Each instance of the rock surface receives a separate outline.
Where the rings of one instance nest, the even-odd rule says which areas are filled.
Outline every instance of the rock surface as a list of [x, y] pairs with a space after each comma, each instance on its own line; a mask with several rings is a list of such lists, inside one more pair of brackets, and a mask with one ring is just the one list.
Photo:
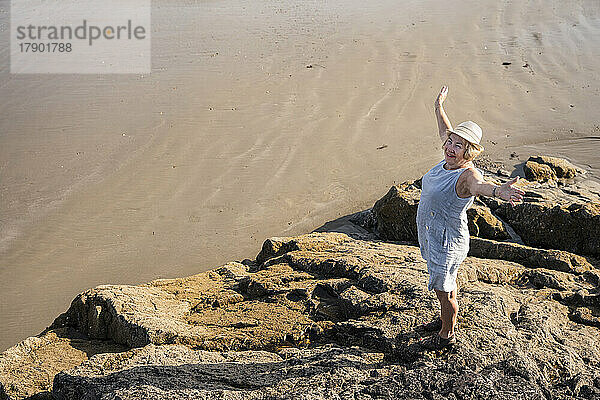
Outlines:
[[566, 160], [560, 158], [540, 155], [529, 157], [523, 168], [526, 179], [533, 181], [545, 182], [554, 180], [567, 181], [571, 180], [578, 175], [585, 173], [585, 171], [575, 166]]
[[510, 238], [510, 235], [504, 223], [495, 216], [492, 213], [488, 207], [479, 205], [473, 205], [467, 212], [469, 227], [469, 231], [472, 236], [496, 240], [505, 240]]
[[547, 182], [548, 181], [556, 180], [557, 176], [554, 170], [548, 165], [529, 160], [525, 163], [524, 167], [523, 167], [526, 179], [533, 181]]
[[[415, 242], [417, 232], [412, 230], [419, 191], [419, 181], [393, 187], [369, 212], [359, 213], [343, 222], [361, 224], [363, 228], [337, 227], [351, 234], [325, 232], [266, 240], [255, 261], [232, 262], [215, 269], [185, 278], [154, 281], [142, 286], [106, 285], [81, 293], [47, 331], [0, 354], [0, 399], [299, 399], [357, 398], [362, 399], [600, 399], [600, 273], [592, 259], [557, 248], [540, 249], [519, 243], [472, 237], [470, 254], [458, 270], [459, 306], [456, 347], [440, 352], [425, 351], [419, 343], [434, 332], [439, 313], [437, 297], [427, 290], [427, 268], [418, 247], [405, 242]], [[502, 203], [489, 201], [472, 211], [471, 220], [478, 234], [505, 239], [529, 241], [527, 229], [513, 223], [516, 219], [502, 212]], [[560, 207], [575, 215], [580, 208], [562, 204], [593, 195], [581, 189], [574, 195], [574, 187], [548, 183], [528, 190], [529, 204], [549, 202], [555, 196]], [[379, 233], [398, 242], [391, 243], [373, 239], [375, 222]], [[592, 249], [596, 242], [585, 237]]]
[[[512, 239], [537, 248], [566, 250], [572, 253], [584, 255], [600, 256], [600, 186], [592, 182], [570, 179], [569, 183], [565, 180], [559, 184], [554, 179], [544, 183], [524, 181], [520, 184], [526, 192], [523, 202], [514, 206], [497, 199], [484, 198], [482, 203], [474, 205], [468, 212], [470, 235], [486, 239], [501, 240]], [[420, 181], [415, 181], [393, 186], [384, 197], [376, 202], [372, 210], [380, 237], [387, 240], [417, 243], [416, 214], [420, 193]], [[531, 158], [547, 164], [540, 164], [562, 177], [572, 178], [583, 171], [573, 166], [565, 160], [551, 157], [540, 156]], [[486, 178], [499, 184], [508, 181], [507, 177], [493, 173], [486, 173]]]
[[283, 264], [274, 265], [250, 274], [242, 263], [230, 263], [217, 269], [185, 278], [154, 281], [144, 286], [106, 285], [84, 292], [74, 300], [69, 310], [55, 321], [51, 328], [69, 326], [82, 332], [92, 339], [108, 339], [130, 347], [138, 347], [150, 344], [184, 344], [192, 347], [210, 350], [247, 349], [269, 349], [288, 340], [302, 341], [310, 328], [319, 329], [318, 325], [304, 314], [305, 304], [295, 301], [295, 296], [304, 297], [313, 290], [314, 286], [327, 284], [326, 280], [317, 279], [309, 274], [293, 270], [290, 266]]
[[54, 375], [61, 371], [75, 367], [95, 354], [102, 353], [122, 352], [127, 348], [108, 341], [100, 341], [90, 340], [84, 335], [72, 329], [65, 328], [53, 330], [38, 337], [30, 337], [17, 345], [0, 354], [0, 399], [19, 399], [28, 398], [35, 395], [37, 399], [52, 399], [50, 392]]
[[384, 197], [378, 200], [373, 207], [373, 212], [376, 222], [376, 228], [379, 236], [388, 240], [399, 241], [410, 241], [414, 242], [417, 237], [416, 217], [420, 194], [420, 184], [413, 182], [409, 182], [392, 186]]
[[575, 166], [568, 161], [564, 159], [560, 158], [541, 155], [536, 156], [531, 156], [528, 161], [534, 162], [540, 165], [545, 165], [551, 168], [554, 174], [557, 178], [568, 179], [572, 179], [576, 177], [576, 175], [585, 173], [585, 171]]
[[509, 242], [501, 242], [485, 239], [471, 237], [469, 255], [481, 258], [498, 259], [516, 262], [526, 266], [535, 268], [540, 267], [552, 270], [566, 272], [579, 275], [584, 273], [593, 269], [593, 266], [588, 262], [586, 258], [569, 252], [558, 250], [549, 250], [536, 248]]
[[[88, 335], [138, 347], [125, 352], [97, 354], [73, 369], [66, 369], [55, 377], [52, 393], [57, 399], [152, 398], [298, 398], [358, 397], [363, 398], [430, 398], [454, 396], [477, 398], [509, 398], [511, 393], [521, 393], [524, 398], [600, 398], [600, 348], [597, 323], [600, 298], [594, 272], [559, 267], [551, 268], [502, 260], [468, 257], [459, 270], [460, 311], [458, 323], [459, 343], [453, 350], [435, 353], [423, 351], [418, 342], [432, 333], [426, 327], [437, 318], [437, 299], [426, 289], [427, 271], [416, 246], [353, 239], [342, 233], [316, 233], [293, 238], [273, 238], [266, 241], [261, 252], [262, 264], [232, 264], [187, 278], [156, 281], [140, 287], [102, 286], [78, 296], [67, 313], [57, 319], [54, 326], [67, 325]], [[15, 391], [10, 398], [24, 398]], [[167, 306], [174, 312], [163, 314]], [[41, 340], [57, 331], [50, 330]], [[147, 308], [156, 309], [154, 316]]]
[[500, 204], [492, 210], [509, 224], [520, 236], [526, 244], [536, 247], [560, 249], [579, 254], [586, 255], [600, 256], [600, 201], [589, 202], [573, 201], [566, 204], [558, 204], [546, 201], [542, 196], [536, 201], [531, 199], [514, 207], [506, 204]]
[[342, 390], [349, 392], [364, 390], [372, 379], [371, 375], [382, 364], [383, 353], [329, 346], [310, 349], [283, 348], [275, 352], [258, 351], [226, 352], [211, 352], [200, 350], [192, 350], [187, 347], [178, 345], [155, 346], [150, 345], [140, 349], [135, 349], [119, 355], [98, 355], [73, 370], [56, 375], [54, 395], [60, 399], [82, 398], [165, 399], [217, 399], [334, 398]]
[[[384, 197], [376, 202], [372, 209], [373, 216], [376, 221], [376, 231], [380, 237], [389, 240], [404, 242], [417, 242], [416, 216], [420, 195], [420, 181], [414, 181], [392, 186]], [[467, 212], [470, 234], [474, 236], [490, 239], [499, 240], [509, 239], [510, 235], [504, 223], [490, 211], [489, 207], [481, 203], [473, 206]]]

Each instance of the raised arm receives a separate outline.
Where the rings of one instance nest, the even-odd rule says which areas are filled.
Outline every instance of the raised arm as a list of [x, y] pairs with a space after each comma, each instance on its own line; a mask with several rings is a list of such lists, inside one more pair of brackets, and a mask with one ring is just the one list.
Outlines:
[[448, 86], [442, 86], [440, 92], [435, 101], [435, 112], [437, 120], [438, 128], [438, 132], [441, 139], [443, 142], [447, 139], [446, 132], [447, 129], [452, 129], [451, 124], [445, 112], [443, 107], [443, 103], [447, 96], [448, 92]]
[[465, 184], [466, 187], [471, 196], [478, 196], [495, 197], [509, 202], [514, 205], [522, 201], [525, 193], [522, 189], [512, 186], [518, 182], [519, 177], [518, 176], [499, 186], [485, 181], [481, 173], [475, 169], [470, 168], [463, 173], [466, 175]]

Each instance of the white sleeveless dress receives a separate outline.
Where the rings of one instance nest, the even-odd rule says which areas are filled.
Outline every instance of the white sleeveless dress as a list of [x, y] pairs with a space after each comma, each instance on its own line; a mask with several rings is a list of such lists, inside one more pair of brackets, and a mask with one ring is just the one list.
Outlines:
[[466, 211], [473, 203], [475, 197], [461, 198], [456, 194], [455, 186], [460, 175], [467, 168], [460, 168], [453, 170], [444, 170], [445, 161], [443, 160], [432, 168], [423, 176], [421, 194], [417, 212], [417, 227], [419, 243], [422, 257], [427, 261], [429, 275], [428, 290], [435, 289], [446, 292], [450, 292], [456, 289], [456, 278], [459, 265], [464, 261], [469, 250], [469, 235]]

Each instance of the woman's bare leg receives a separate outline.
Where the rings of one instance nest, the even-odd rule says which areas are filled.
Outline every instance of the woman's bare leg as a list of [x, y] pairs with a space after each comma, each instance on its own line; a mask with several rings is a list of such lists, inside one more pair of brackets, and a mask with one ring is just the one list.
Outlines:
[[458, 304], [456, 296], [457, 291], [456, 289], [451, 292], [446, 292], [435, 290], [437, 296], [441, 307], [441, 313], [442, 327], [439, 334], [442, 338], [447, 338], [450, 336], [454, 335], [454, 329], [456, 325], [458, 310]]

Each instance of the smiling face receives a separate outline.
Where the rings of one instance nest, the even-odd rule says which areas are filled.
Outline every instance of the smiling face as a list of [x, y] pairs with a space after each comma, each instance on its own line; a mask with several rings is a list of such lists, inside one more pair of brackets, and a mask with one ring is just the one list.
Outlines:
[[451, 132], [443, 146], [444, 153], [446, 164], [449, 169], [454, 169], [462, 167], [468, 160], [464, 158], [464, 156], [467, 144], [465, 139]]

